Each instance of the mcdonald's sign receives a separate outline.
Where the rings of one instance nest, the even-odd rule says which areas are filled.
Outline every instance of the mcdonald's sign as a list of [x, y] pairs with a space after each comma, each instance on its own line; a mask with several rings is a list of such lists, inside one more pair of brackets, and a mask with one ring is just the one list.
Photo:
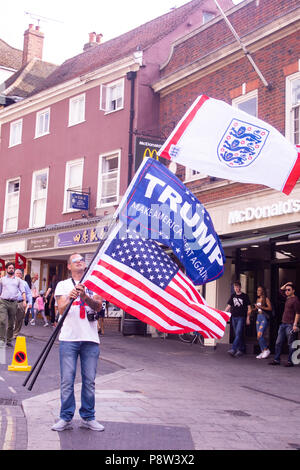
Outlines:
[[163, 140], [143, 138], [141, 137], [136, 137], [135, 160], [135, 171], [138, 169], [144, 158], [150, 157], [156, 159], [154, 160], [165, 162], [165, 159], [161, 159], [158, 155], [158, 151], [164, 142]]

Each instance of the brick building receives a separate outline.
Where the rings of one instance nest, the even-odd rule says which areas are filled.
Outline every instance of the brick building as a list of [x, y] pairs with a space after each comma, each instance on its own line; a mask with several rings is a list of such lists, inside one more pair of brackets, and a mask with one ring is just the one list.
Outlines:
[[[28, 258], [28, 270], [40, 274], [40, 288], [45, 289], [54, 273], [60, 278], [66, 275], [66, 262], [68, 255], [76, 250], [84, 254], [88, 262], [94, 252], [98, 239], [96, 226], [107, 226], [138, 165], [145, 154], [153, 155], [162, 142], [158, 124], [159, 118], [159, 95], [152, 92], [151, 84], [159, 79], [161, 65], [167, 61], [172, 43], [218, 15], [218, 11], [213, 0], [192, 0], [183, 6], [107, 42], [103, 42], [101, 34], [91, 33], [82, 53], [67, 60], [60, 67], [42, 60], [43, 35], [39, 28], [32, 25], [25, 31], [22, 64], [19, 70], [0, 85], [0, 93], [4, 100], [14, 100], [13, 105], [7, 102], [0, 111], [1, 134], [0, 155], [1, 172], [0, 177], [0, 219], [2, 223], [2, 232], [0, 236], [0, 258], [12, 259], [16, 251]], [[83, 197], [89, 196], [88, 211], [72, 207], [71, 192]], [[225, 8], [232, 6], [231, 0], [222, 0], [221, 4]]]
[[[196, 98], [201, 94], [225, 101], [271, 124], [295, 144], [299, 144], [300, 78], [300, 9], [298, 0], [246, 0], [227, 12], [227, 17], [259, 68], [266, 82], [262, 81], [248, 60], [223, 18], [218, 17], [173, 43], [170, 55], [161, 68], [160, 79], [153, 84], [154, 91], [160, 95], [160, 121], [162, 134], [166, 138]], [[212, 178], [178, 166], [177, 172], [210, 213], [217, 231], [221, 237], [227, 258], [225, 274], [221, 279], [206, 286], [206, 297], [209, 303], [223, 309], [229, 297], [231, 283], [234, 278], [241, 278], [243, 288], [254, 302], [257, 286], [263, 284], [267, 287], [276, 311], [275, 331], [282, 312], [282, 304], [278, 296], [279, 286], [289, 280], [295, 281], [300, 293], [300, 182], [289, 197], [260, 185], [243, 184]], [[254, 336], [254, 324], [248, 332], [248, 336]]]

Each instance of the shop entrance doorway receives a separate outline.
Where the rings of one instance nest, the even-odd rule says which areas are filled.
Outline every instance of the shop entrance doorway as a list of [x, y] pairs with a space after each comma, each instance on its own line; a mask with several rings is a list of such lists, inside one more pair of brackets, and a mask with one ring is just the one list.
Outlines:
[[[261, 285], [265, 287], [267, 294], [271, 301], [273, 310], [270, 320], [269, 327], [266, 335], [271, 351], [274, 352], [278, 329], [281, 321], [285, 303], [285, 298], [280, 293], [280, 287], [290, 280], [296, 285], [296, 295], [300, 296], [300, 245], [299, 240], [296, 241], [280, 241], [258, 245], [254, 245], [236, 250], [235, 265], [235, 270], [236, 278], [241, 280], [243, 291], [248, 293], [251, 303], [254, 304], [256, 297], [256, 293], [257, 287]], [[256, 318], [253, 313], [251, 320], [251, 325], [246, 327], [245, 333], [247, 348], [254, 353], [259, 352], [256, 336]]]
[[42, 289], [45, 293], [52, 283], [58, 284], [56, 283], [66, 278], [67, 270], [67, 266], [65, 261], [41, 260], [41, 274], [40, 278], [41, 278]]
[[[238, 249], [236, 253], [236, 278], [241, 280], [242, 287], [242, 291], [247, 293], [250, 299], [251, 305], [253, 306], [256, 300], [257, 286], [264, 286], [268, 297], [271, 298], [271, 249], [269, 244], [254, 245], [247, 247]], [[256, 315], [253, 310], [250, 321], [250, 325], [245, 327], [245, 340], [247, 352], [256, 354], [256, 353], [260, 352], [257, 340], [256, 327]], [[266, 339], [270, 342], [270, 335], [271, 331], [269, 327], [265, 334]]]

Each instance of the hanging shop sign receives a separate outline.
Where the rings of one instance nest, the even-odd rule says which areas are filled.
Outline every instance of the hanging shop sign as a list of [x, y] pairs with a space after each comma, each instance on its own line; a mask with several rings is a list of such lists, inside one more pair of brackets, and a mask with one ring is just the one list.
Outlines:
[[79, 193], [72, 192], [70, 196], [70, 200], [71, 206], [72, 209], [83, 210], [89, 210], [89, 194]]
[[138, 137], [136, 138], [135, 159], [135, 171], [138, 169], [144, 158], [150, 157], [155, 159], [165, 164], [166, 160], [158, 156], [158, 152], [164, 142], [163, 140], [148, 138]]

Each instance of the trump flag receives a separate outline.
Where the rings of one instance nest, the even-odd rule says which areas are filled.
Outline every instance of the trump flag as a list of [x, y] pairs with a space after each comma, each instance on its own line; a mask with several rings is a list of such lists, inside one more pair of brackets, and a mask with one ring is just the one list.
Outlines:
[[138, 171], [138, 175], [125, 196], [119, 208], [119, 217], [124, 223], [123, 227], [127, 227], [143, 236], [157, 241], [166, 246], [170, 247], [177, 258], [185, 269], [187, 275], [196, 286], [218, 279], [224, 272], [225, 257], [220, 240], [214, 229], [213, 223], [206, 209], [185, 185], [171, 172], [162, 164], [151, 158], [144, 160]]
[[222, 101], [210, 98], [204, 95], [200, 95], [193, 104], [159, 151], [158, 155], [165, 158], [206, 174], [217, 177], [245, 183], [261, 184], [273, 188], [286, 194], [290, 194], [300, 175], [300, 161], [299, 150], [271, 125]]
[[179, 268], [177, 264], [169, 257], [155, 241], [147, 239], [128, 229], [122, 232], [122, 223], [120, 222], [111, 233], [101, 249], [95, 261], [88, 271], [83, 284], [89, 289], [125, 311], [162, 332], [169, 333], [199, 332], [206, 338], [220, 339], [223, 335], [231, 313], [223, 312], [208, 306], [190, 280]]

